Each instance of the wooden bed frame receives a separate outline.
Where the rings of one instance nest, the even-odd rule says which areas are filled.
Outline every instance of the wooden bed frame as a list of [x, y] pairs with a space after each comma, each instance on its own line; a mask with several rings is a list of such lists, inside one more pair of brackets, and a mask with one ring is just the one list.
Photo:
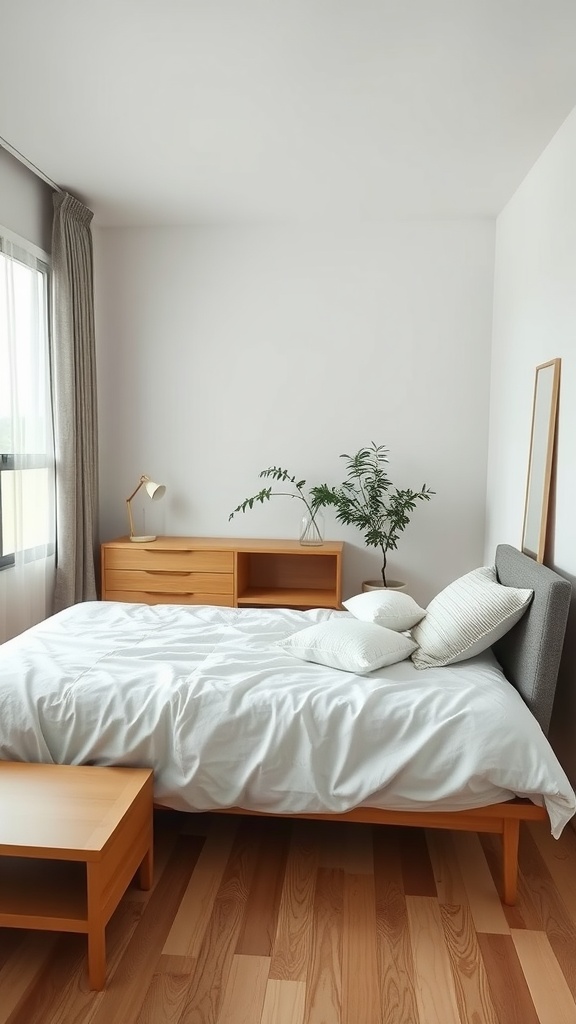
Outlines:
[[[508, 545], [499, 545], [496, 551], [495, 564], [499, 581], [504, 585], [533, 589], [534, 596], [529, 608], [518, 624], [495, 645], [493, 649], [508, 679], [519, 692], [546, 734], [549, 726], [563, 645], [572, 587], [567, 580]], [[502, 897], [505, 904], [515, 904], [517, 894], [519, 830], [521, 821], [549, 821], [547, 811], [525, 799], [514, 800], [465, 811], [399, 811], [360, 807], [341, 814], [312, 814], [284, 815], [289, 817], [325, 820], [360, 822], [378, 825], [397, 825], [493, 833], [502, 835]], [[241, 808], [232, 808], [221, 813], [258, 814]]]
[[499, 834], [502, 836], [502, 899], [505, 904], [512, 905], [516, 902], [517, 895], [519, 834], [521, 822], [531, 820], [548, 821], [548, 815], [545, 809], [534, 804], [528, 800], [519, 799], [464, 811], [399, 811], [365, 807], [359, 807], [340, 814], [303, 813], [291, 815], [272, 814], [236, 808], [214, 811], [208, 813], [239, 814], [249, 816], [282, 817], [301, 819], [344, 821], [377, 825], [395, 825]]

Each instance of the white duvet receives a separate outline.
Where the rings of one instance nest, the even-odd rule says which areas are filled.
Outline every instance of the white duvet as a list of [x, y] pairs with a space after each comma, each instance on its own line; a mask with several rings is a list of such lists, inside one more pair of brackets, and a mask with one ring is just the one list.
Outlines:
[[466, 809], [523, 795], [547, 807], [555, 837], [575, 811], [575, 795], [545, 736], [516, 691], [507, 683], [490, 652], [449, 668], [416, 670], [409, 660], [363, 677], [301, 661], [274, 646], [274, 641], [310, 624], [344, 612], [234, 609], [93, 602], [69, 608], [0, 647], [0, 758], [43, 762], [136, 765], [154, 767], [156, 802], [178, 809], [201, 810], [231, 807], [282, 813], [341, 812], [362, 804], [388, 809]]

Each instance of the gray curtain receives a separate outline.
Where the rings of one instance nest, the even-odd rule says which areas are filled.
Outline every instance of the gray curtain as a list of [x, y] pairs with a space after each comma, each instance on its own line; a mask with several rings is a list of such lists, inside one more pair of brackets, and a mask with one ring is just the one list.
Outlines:
[[56, 458], [57, 527], [56, 535], [57, 559], [54, 612], [81, 601], [92, 600], [97, 596], [95, 566], [98, 536], [98, 461], [92, 239], [90, 225], [93, 215], [81, 202], [64, 192], [54, 193], [54, 212], [52, 246], [52, 324], [53, 392]]

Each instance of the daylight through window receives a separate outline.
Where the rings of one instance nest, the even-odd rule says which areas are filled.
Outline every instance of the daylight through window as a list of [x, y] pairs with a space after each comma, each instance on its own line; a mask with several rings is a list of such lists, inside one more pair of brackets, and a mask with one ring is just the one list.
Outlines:
[[2, 235], [0, 230], [0, 569], [14, 565], [19, 558], [25, 561], [45, 556], [54, 550], [54, 465], [48, 324], [48, 265], [29, 247]]

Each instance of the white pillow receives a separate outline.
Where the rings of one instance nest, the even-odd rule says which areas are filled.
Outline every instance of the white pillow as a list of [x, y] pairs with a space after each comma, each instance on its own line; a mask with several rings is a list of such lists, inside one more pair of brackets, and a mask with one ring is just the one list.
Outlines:
[[343, 606], [357, 619], [373, 623], [400, 632], [411, 629], [425, 616], [426, 611], [419, 606], [410, 595], [399, 591], [387, 590], [383, 587], [382, 590], [375, 590], [359, 594], [343, 602]]
[[412, 629], [412, 638], [419, 645], [411, 657], [416, 668], [438, 667], [466, 660], [487, 649], [516, 624], [527, 608], [533, 595], [533, 590], [508, 587], [499, 583], [494, 567], [481, 567], [465, 575], [452, 583], [433, 599], [427, 608], [425, 618]]
[[336, 618], [303, 629], [282, 640], [275, 642], [277, 646], [298, 658], [338, 669], [363, 675], [381, 667], [397, 663], [408, 658], [416, 646], [412, 640], [402, 634], [371, 623], [363, 622], [353, 618]]

